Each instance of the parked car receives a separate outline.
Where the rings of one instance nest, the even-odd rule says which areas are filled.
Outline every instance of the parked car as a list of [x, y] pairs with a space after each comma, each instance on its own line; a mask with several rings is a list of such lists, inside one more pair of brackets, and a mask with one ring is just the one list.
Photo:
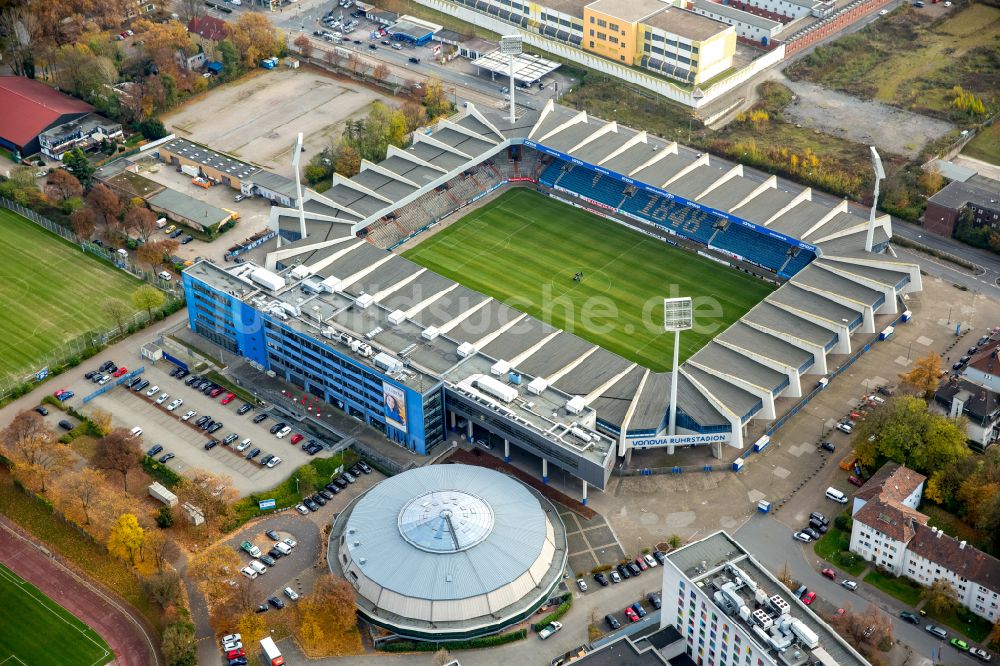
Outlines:
[[303, 499], [303, 503], [311, 512], [315, 512], [319, 510], [319, 505], [310, 498]]
[[222, 441], [223, 445], [227, 446], [239, 438], [239, 435], [235, 433], [231, 433], [225, 437]]
[[170, 397], [168, 393], [162, 393], [161, 395], [156, 398], [155, 403], [158, 404], [162, 404], [167, 401]]
[[297, 600], [299, 597], [298, 593], [294, 591], [291, 587], [285, 587], [283, 591], [288, 598], [293, 601]]
[[581, 592], [586, 592], [588, 588], [586, 582], [581, 578], [582, 579], [577, 579], [576, 583], [578, 588]]
[[842, 587], [853, 591], [857, 589], [858, 585], [856, 581], [846, 579], [841, 582]]
[[273, 541], [279, 541], [280, 537], [276, 531], [272, 529], [270, 529], [265, 532], [265, 535], [269, 537]]
[[615, 616], [611, 614], [607, 614], [605, 617], [605, 620], [611, 630], [615, 630], [619, 629], [621, 625]]
[[160, 463], [165, 463], [171, 460], [175, 457], [176, 457], [174, 453], [171, 452], [164, 455], [159, 458], [158, 461]]
[[252, 410], [253, 406], [249, 403], [245, 403], [237, 410], [237, 414], [243, 415]]
[[252, 442], [251, 438], [246, 438], [239, 443], [236, 447], [236, 451], [242, 452], [249, 448]]
[[640, 618], [644, 617], [648, 614], [640, 602], [636, 602], [631, 605], [631, 607], [636, 613]]
[[622, 579], [628, 579], [632, 576], [629, 570], [624, 564], [619, 564], [616, 568], [617, 573], [620, 575]]
[[283, 428], [287, 425], [283, 422], [277, 422], [269, 429], [269, 433], [273, 435], [280, 431]]
[[263, 421], [267, 418], [266, 414], [261, 413], [261, 414], [256, 415], [252, 420], [252, 422], [256, 424], [259, 423]]
[[630, 622], [637, 622], [639, 619], [639, 617], [635, 611], [630, 607], [625, 608], [625, 614]]
[[255, 447], [247, 453], [246, 458], [247, 460], [251, 460], [255, 458], [261, 454], [261, 449]]
[[826, 577], [832, 580], [835, 580], [837, 575], [833, 569], [829, 568], [825, 568], [821, 570], [821, 574]]
[[661, 551], [657, 550], [652, 553], [657, 562], [661, 565], [665, 564], [665, 558], [666, 560], [665, 554]]
[[284, 603], [279, 597], [273, 596], [268, 598], [268, 602], [276, 609], [280, 609], [284, 608]]
[[649, 569], [649, 565], [646, 562], [642, 556], [639, 556], [634, 559], [635, 564], [641, 571], [645, 571]]
[[641, 569], [633, 562], [629, 562], [625, 565], [632, 577], [638, 577], [641, 573]]
[[811, 542], [812, 538], [807, 534], [801, 531], [793, 533], [793, 538], [802, 542], [807, 543]]
[[273, 468], [282, 462], [281, 458], [277, 456], [273, 456], [265, 465], [269, 468]]
[[193, 417], [197, 415], [197, 411], [195, 410], [190, 410], [184, 414], [181, 418], [182, 421], [187, 421], [191, 419]]
[[539, 632], [539, 638], [544, 640], [551, 636], [562, 628], [563, 625], [557, 621], [553, 621], [545, 627]]
[[970, 647], [969, 652], [970, 655], [984, 662], [990, 662], [993, 656], [988, 652], [980, 648], [976, 647]]
[[647, 553], [647, 554], [643, 555], [643, 558], [648, 566], [648, 567], [652, 568], [658, 566], [656, 559], [651, 554]]
[[860, 487], [864, 485], [865, 481], [857, 476], [851, 474], [848, 478], [848, 482], [856, 487]]
[[213, 439], [206, 442], [203, 448], [207, 451], [212, 449], [216, 447], [219, 443], [218, 440]]
[[365, 474], [372, 474], [372, 468], [364, 461], [360, 461], [356, 464], [362, 471]]
[[653, 592], [647, 593], [647, 599], [654, 608], [658, 610], [662, 608], [662, 602], [659, 594]]
[[321, 495], [317, 493], [310, 497], [311, 500], [320, 506], [325, 506], [327, 500], [321, 496]]
[[236, 397], [234, 393], [229, 393], [220, 401], [222, 405], [227, 405], [232, 402], [235, 398]]
[[296, 444], [304, 439], [304, 436], [298, 433], [294, 433], [290, 439], [291, 444]]
[[63, 429], [68, 431], [74, 428], [73, 424], [67, 420], [63, 419], [58, 422], [59, 427]]
[[269, 567], [274, 567], [276, 564], [276, 559], [270, 556], [271, 555], [262, 554], [258, 559]]
[[617, 570], [613, 569], [609, 572], [609, 578], [611, 582], [616, 584], [622, 582], [622, 578], [620, 574]]
[[280, 439], [286, 437], [291, 431], [291, 427], [285, 426], [276, 433], [275, 432], [275, 436]]
[[906, 622], [915, 625], [920, 625], [920, 620], [919, 616], [915, 613], [908, 611], [901, 611], [898, 616]]
[[804, 533], [814, 540], [818, 540], [820, 538], [820, 534], [817, 531], [810, 527], [806, 527], [802, 529], [803, 534]]
[[222, 422], [216, 421], [207, 429], [209, 433], [214, 433], [223, 427]]
[[594, 574], [594, 578], [597, 583], [603, 587], [605, 587], [610, 584], [606, 576], [603, 573], [599, 572]]
[[947, 631], [940, 627], [933, 624], [929, 624], [925, 626], [925, 631], [942, 640], [946, 639], [948, 635]]
[[159, 444], [156, 444], [148, 450], [146, 454], [148, 457], [152, 457], [163, 451], [163, 446]]
[[809, 591], [801, 598], [802, 602], [806, 605], [811, 605], [815, 600], [817, 595], [814, 591]]
[[832, 443], [828, 441], [821, 442], [820, 448], [826, 451], [831, 452], [835, 452], [835, 447]]
[[113, 373], [113, 377], [118, 378], [122, 377], [123, 376], [128, 372], [127, 368], [123, 366], [119, 368]]
[[274, 457], [274, 455], [273, 454], [269, 454], [261, 458], [260, 463], [262, 466], [266, 466]]
[[169, 403], [166, 408], [169, 411], [173, 411], [183, 404], [183, 399], [178, 398]]
[[964, 640], [957, 638], [951, 638], [949, 641], [949, 645], [960, 651], [966, 652], [969, 651], [969, 645]]
[[41, 415], [44, 416], [48, 415], [48, 410], [43, 406], [39, 406], [33, 409], [35, 411]]

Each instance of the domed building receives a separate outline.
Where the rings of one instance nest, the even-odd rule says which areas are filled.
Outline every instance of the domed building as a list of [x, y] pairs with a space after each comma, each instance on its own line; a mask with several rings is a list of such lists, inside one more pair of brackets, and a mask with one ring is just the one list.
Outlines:
[[418, 639], [465, 638], [494, 633], [531, 615], [551, 596], [562, 577], [567, 557], [565, 528], [554, 507], [537, 492], [505, 474], [475, 466], [448, 464], [423, 467], [386, 479], [352, 502], [334, 523], [327, 557], [334, 574], [343, 575], [356, 590], [358, 610], [373, 623], [399, 634]]

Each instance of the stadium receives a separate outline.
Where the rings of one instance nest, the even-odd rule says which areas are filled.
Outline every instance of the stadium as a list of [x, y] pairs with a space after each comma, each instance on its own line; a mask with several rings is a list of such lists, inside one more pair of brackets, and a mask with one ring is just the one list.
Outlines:
[[[779, 418], [907, 314], [903, 297], [922, 288], [919, 267], [894, 256], [888, 215], [870, 221], [850, 212], [846, 201], [833, 201], [775, 178], [759, 176], [661, 139], [551, 103], [510, 123], [497, 112], [468, 106], [376, 164], [368, 162], [350, 179], [334, 175], [333, 187], [323, 194], [307, 191], [300, 208], [271, 208], [272, 239], [231, 268], [200, 261], [184, 273], [192, 329], [302, 389], [383, 431], [390, 440], [420, 454], [445, 441], [462, 437], [548, 480], [552, 464], [582, 483], [579, 496], [585, 503], [589, 486], [603, 490], [615, 465], [649, 449], [703, 447], [705, 462], [739, 455], [755, 444], [747, 436]], [[676, 435], [669, 436], [672, 335], [661, 332], [663, 297], [690, 296], [705, 303], [710, 325], [686, 331], [676, 390]]]
[[553, 593], [562, 578], [567, 556], [567, 534], [556, 509], [535, 491], [504, 474], [480, 467], [451, 464], [420, 467], [386, 479], [352, 502], [333, 524], [328, 556], [332, 571], [347, 578], [356, 589], [358, 608], [370, 621], [395, 633], [413, 638], [458, 639], [496, 632], [533, 614]]

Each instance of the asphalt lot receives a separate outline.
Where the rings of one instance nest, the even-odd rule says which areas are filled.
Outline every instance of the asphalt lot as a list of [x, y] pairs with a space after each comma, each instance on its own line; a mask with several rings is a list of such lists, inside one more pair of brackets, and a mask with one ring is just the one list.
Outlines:
[[[234, 487], [243, 495], [268, 489], [287, 478], [299, 466], [311, 460], [299, 445], [290, 444], [292, 433], [280, 440], [268, 432], [276, 421], [270, 417], [258, 425], [252, 422], [253, 415], [261, 413], [256, 409], [242, 416], [235, 412], [244, 402], [237, 398], [228, 405], [219, 404], [223, 394], [215, 398], [204, 395], [169, 375], [172, 365], [163, 362], [155, 365], [146, 363], [143, 377], [150, 381], [150, 387], [138, 394], [123, 387], [117, 387], [91, 401], [83, 410], [102, 409], [112, 414], [114, 426], [130, 428], [137, 426], [143, 429], [142, 446], [144, 451], [159, 443], [164, 447], [162, 454], [173, 452], [177, 456], [166, 465], [181, 474], [191, 469], [203, 469], [215, 474], [226, 474], [232, 478]], [[263, 467], [255, 461], [249, 461], [233, 448], [248, 436], [253, 442], [246, 452], [259, 447], [262, 451], [257, 460], [270, 453], [282, 457], [282, 463], [273, 468]], [[223, 428], [211, 435], [195, 426], [195, 421], [204, 414], [224, 423]], [[205, 443], [211, 439], [221, 440], [232, 432], [239, 436], [232, 446], [217, 446], [208, 452], [204, 448]], [[82, 397], [97, 387], [92, 384], [86, 387], [87, 379], [73, 389]], [[185, 403], [170, 413], [165, 408], [175, 398], [182, 398]], [[155, 405], [154, 399], [164, 391], [171, 396], [161, 405]], [[189, 410], [196, 410], [198, 414], [185, 423], [181, 418]], [[154, 384], [161, 388], [154, 396], [147, 397], [146, 393]]]

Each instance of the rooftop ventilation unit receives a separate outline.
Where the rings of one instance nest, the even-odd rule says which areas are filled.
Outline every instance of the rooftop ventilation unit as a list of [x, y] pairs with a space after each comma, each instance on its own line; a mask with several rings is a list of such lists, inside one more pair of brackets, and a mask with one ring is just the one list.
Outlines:
[[309, 276], [312, 272], [310, 268], [303, 264], [295, 266], [290, 273], [294, 278], [299, 279], [303, 279]]
[[501, 376], [507, 373], [510, 369], [510, 365], [507, 361], [503, 360], [499, 360], [491, 366], [490, 371], [491, 375]]
[[334, 329], [328, 328], [322, 329], [321, 335], [325, 338], [330, 339], [334, 339], [338, 337], [337, 333]]
[[405, 321], [406, 317], [405, 312], [397, 309], [388, 315], [388, 320], [390, 324], [397, 325]]
[[331, 276], [322, 280], [320, 284], [322, 289], [330, 293], [339, 291], [341, 286], [342, 281], [338, 277]]
[[476, 347], [472, 343], [466, 342], [462, 342], [457, 349], [458, 357], [465, 358], [474, 355], [477, 351]]
[[765, 629], [769, 628], [774, 624], [773, 620], [764, 609], [760, 608], [754, 610], [752, 616], [754, 623], [755, 623]]
[[436, 327], [430, 326], [422, 330], [421, 337], [426, 340], [433, 340], [438, 337], [439, 331]]
[[584, 430], [578, 427], [574, 427], [570, 429], [570, 433], [575, 437], [580, 440], [588, 443], [592, 441], [593, 437], [588, 433]]
[[790, 605], [779, 595], [776, 594], [771, 596], [769, 600], [772, 606], [782, 615], [788, 615], [790, 612]]
[[362, 309], [366, 309], [373, 304], [375, 300], [374, 296], [366, 293], [362, 293], [356, 298], [355, 302], [356, 306]]
[[403, 362], [400, 360], [384, 352], [381, 352], [374, 356], [373, 362], [376, 366], [387, 372], [397, 372], [403, 369]]
[[380, 326], [379, 326], [365, 334], [365, 337], [370, 340], [382, 333], [384, 329]]
[[[577, 415], [582, 413], [586, 408], [587, 404], [585, 399], [581, 396], [575, 396], [565, 404], [566, 410], [571, 414]], [[529, 389], [530, 391], [530, 384]]]
[[254, 282], [264, 287], [273, 291], [279, 290], [285, 286], [286, 282], [284, 278], [272, 272], [262, 268], [257, 268], [250, 273], [250, 279]]
[[548, 383], [544, 378], [537, 377], [528, 384], [527, 389], [530, 393], [538, 395], [542, 393], [548, 387]]
[[474, 381], [475, 386], [482, 391], [506, 403], [513, 401], [518, 396], [518, 392], [515, 388], [502, 383], [495, 379], [486, 375], [478, 375]]

